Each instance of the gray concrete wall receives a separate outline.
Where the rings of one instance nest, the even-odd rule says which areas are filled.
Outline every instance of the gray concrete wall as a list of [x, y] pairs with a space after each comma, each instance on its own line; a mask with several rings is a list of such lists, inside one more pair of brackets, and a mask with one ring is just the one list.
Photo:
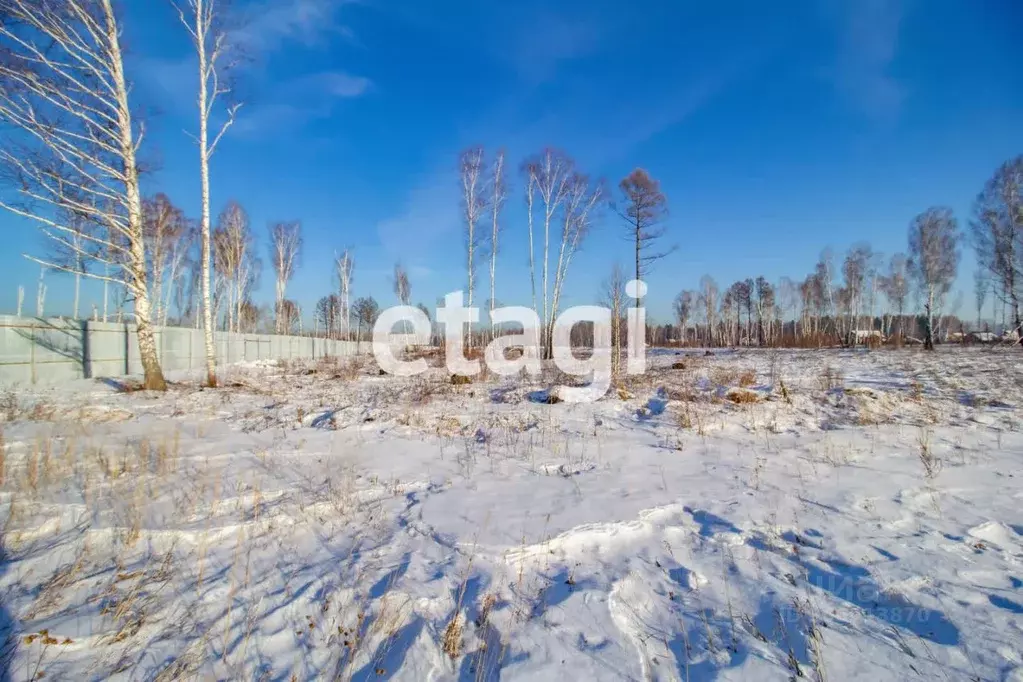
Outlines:
[[[0, 384], [57, 383], [74, 379], [119, 376], [142, 373], [134, 325], [48, 318], [29, 318], [0, 315]], [[291, 359], [355, 355], [356, 342], [301, 337], [215, 332], [218, 365], [245, 361], [286, 358]], [[164, 371], [201, 370], [204, 366], [203, 331], [191, 328], [157, 327], [156, 341]]]

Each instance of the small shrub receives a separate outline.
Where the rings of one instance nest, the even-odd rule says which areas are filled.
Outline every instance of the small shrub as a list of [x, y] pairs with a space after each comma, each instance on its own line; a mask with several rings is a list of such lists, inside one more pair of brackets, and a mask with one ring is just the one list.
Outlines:
[[790, 405], [792, 404], [791, 396], [785, 384], [783, 379], [779, 379], [779, 383], [782, 396], [786, 403]]
[[19, 412], [19, 401], [17, 393], [13, 390], [6, 390], [0, 397], [0, 413], [6, 420], [11, 421], [15, 420], [18, 416]]
[[840, 373], [829, 365], [826, 365], [818, 379], [821, 390], [826, 391], [834, 390], [843, 386], [843, 379]]
[[758, 394], [752, 391], [741, 389], [729, 391], [726, 395], [726, 399], [735, 404], [750, 404], [759, 402], [760, 398]]

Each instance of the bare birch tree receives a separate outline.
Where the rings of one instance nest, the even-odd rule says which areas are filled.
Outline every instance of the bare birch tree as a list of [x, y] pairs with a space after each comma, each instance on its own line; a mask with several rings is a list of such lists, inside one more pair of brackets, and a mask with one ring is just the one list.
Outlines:
[[612, 381], [617, 384], [621, 376], [622, 352], [625, 340], [623, 336], [625, 311], [625, 279], [622, 269], [616, 264], [604, 285], [604, 304], [611, 312], [611, 373]]
[[575, 172], [569, 177], [561, 220], [561, 229], [560, 240], [548, 315], [544, 322], [546, 333], [546, 346], [548, 357], [553, 357], [553, 340], [554, 322], [559, 312], [562, 293], [568, 270], [572, 260], [591, 229], [599, 206], [606, 201], [607, 193], [603, 183], [591, 181], [588, 176]]
[[881, 289], [889, 303], [891, 309], [898, 319], [898, 334], [897, 339], [903, 335], [903, 319], [906, 301], [909, 293], [909, 284], [907, 267], [908, 263], [906, 256], [901, 253], [896, 253], [890, 258], [888, 271], [881, 281]]
[[[400, 263], [396, 263], [394, 267], [393, 278], [392, 282], [394, 294], [401, 305], [406, 306], [410, 306], [411, 291], [408, 273], [404, 266]], [[407, 334], [411, 332], [407, 320], [402, 324], [403, 333]]]
[[143, 132], [133, 119], [122, 54], [120, 23], [111, 0], [66, 0], [42, 3], [35, 0], [0, 0], [0, 121], [10, 129], [0, 150], [0, 158], [22, 201], [0, 201], [0, 207], [38, 223], [44, 232], [66, 240], [72, 249], [72, 228], [58, 216], [69, 211], [109, 230], [108, 237], [100, 230], [85, 236], [94, 248], [83, 249], [94, 259], [105, 250], [115, 254], [107, 260], [115, 271], [109, 275], [89, 274], [122, 284], [132, 299], [145, 388], [166, 390], [155, 341], [147, 275], [137, 157]]
[[988, 271], [981, 267], [974, 271], [974, 298], [977, 315], [977, 331], [980, 331], [982, 327], [982, 312], [991, 284]]
[[338, 279], [339, 295], [339, 328], [340, 338], [346, 338], [350, 330], [351, 311], [350, 300], [350, 294], [354, 265], [354, 258], [351, 249], [346, 249], [339, 255], [335, 253], [335, 275]]
[[395, 295], [401, 305], [408, 306], [410, 305], [411, 292], [410, 283], [407, 270], [401, 263], [397, 263], [394, 268], [393, 281], [393, 287]]
[[[466, 232], [467, 286], [467, 306], [472, 308], [475, 283], [477, 251], [481, 242], [478, 225], [486, 208], [486, 201], [484, 195], [483, 164], [483, 147], [476, 146], [464, 151], [460, 158], [460, 175], [463, 193], [462, 201]], [[470, 326], [468, 347], [472, 346], [472, 331]]]
[[286, 321], [282, 307], [286, 298], [286, 289], [295, 272], [302, 245], [301, 223], [297, 221], [278, 222], [269, 226], [271, 262], [275, 277], [275, 331], [279, 334], [283, 334]]
[[684, 290], [676, 296], [673, 306], [674, 312], [679, 325], [679, 334], [680, 344], [684, 345], [686, 342], [686, 332], [688, 325], [693, 313], [694, 304], [697, 297], [692, 291]]
[[210, 119], [216, 109], [218, 100], [227, 95], [230, 90], [220, 71], [229, 65], [224, 63], [228, 52], [227, 33], [219, 23], [215, 0], [188, 0], [177, 6], [179, 18], [189, 34], [196, 52], [198, 64], [198, 82], [197, 103], [199, 123], [199, 133], [196, 139], [199, 150], [201, 194], [200, 241], [200, 275], [207, 376], [206, 383], [210, 386], [216, 386], [213, 305], [211, 287], [211, 222], [209, 162], [223, 135], [233, 123], [239, 104], [227, 106], [225, 118], [210, 139]]
[[848, 305], [846, 328], [846, 345], [854, 345], [856, 341], [856, 332], [859, 328], [861, 315], [863, 309], [869, 272], [873, 258], [873, 251], [867, 243], [860, 243], [851, 248], [844, 259], [842, 270], [845, 282], [845, 293]]
[[1023, 345], [1023, 322], [1020, 309], [1023, 296], [1023, 155], [1003, 164], [985, 186], [975, 202], [971, 231], [979, 263], [989, 271], [995, 293], [1008, 307], [1019, 342]]
[[[504, 177], [505, 152], [499, 149], [492, 165], [490, 184], [490, 208], [492, 216], [492, 225], [489, 243], [490, 259], [490, 303], [489, 307], [491, 318], [496, 305], [496, 266], [499, 249], [500, 219], [500, 214], [507, 197], [507, 189]], [[496, 334], [496, 330], [492, 324], [491, 334]]]
[[[534, 309], [538, 312], [542, 322], [541, 343], [546, 358], [553, 352], [547, 343], [551, 304], [551, 293], [549, 285], [549, 274], [551, 231], [556, 215], [563, 209], [569, 190], [569, 184], [575, 172], [573, 161], [561, 151], [548, 148], [527, 161], [525, 167], [528, 177], [527, 196], [530, 244], [531, 276], [531, 285], [534, 292]], [[539, 199], [543, 230], [541, 283], [542, 309], [537, 310], [536, 284], [533, 219], [534, 199], [538, 195]]]
[[709, 275], [703, 275], [700, 280], [700, 300], [704, 308], [705, 320], [707, 324], [707, 341], [708, 345], [714, 345], [714, 332], [718, 305], [719, 289], [717, 284], [713, 278]]
[[175, 206], [165, 194], [159, 193], [150, 199], [143, 199], [142, 205], [143, 215], [143, 228], [148, 248], [149, 267], [152, 296], [154, 302], [153, 309], [154, 322], [166, 321], [164, 289], [166, 283], [169, 290], [173, 283], [166, 282], [168, 271], [172, 266], [172, 261], [180, 256], [187, 244], [187, 221], [181, 209]]
[[757, 311], [758, 339], [758, 345], [763, 346], [771, 343], [773, 336], [771, 332], [772, 319], [776, 303], [776, 293], [773, 285], [764, 276], [759, 276], [755, 281], [755, 306]]
[[944, 296], [950, 291], [956, 276], [960, 256], [958, 223], [949, 208], [931, 208], [914, 218], [909, 229], [909, 271], [916, 282], [921, 295], [926, 323], [924, 347], [929, 350], [934, 350], [934, 320]]
[[223, 281], [225, 302], [227, 306], [226, 315], [226, 330], [231, 331], [239, 331], [241, 319], [240, 315], [241, 307], [258, 272], [258, 268], [253, 249], [253, 238], [247, 213], [237, 202], [231, 201], [219, 215], [217, 226], [212, 235], [214, 266]]

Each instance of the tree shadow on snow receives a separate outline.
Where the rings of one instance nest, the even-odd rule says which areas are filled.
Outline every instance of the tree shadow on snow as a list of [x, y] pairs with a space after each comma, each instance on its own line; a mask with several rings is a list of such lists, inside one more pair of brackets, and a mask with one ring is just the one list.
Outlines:
[[[16, 623], [0, 597], [0, 682], [11, 682], [11, 664], [17, 649]], [[8, 570], [8, 558], [3, 535], [0, 533], [0, 576]]]
[[797, 564], [802, 569], [809, 584], [851, 605], [897, 629], [905, 631], [936, 644], [954, 646], [960, 642], [960, 630], [940, 611], [915, 605], [902, 594], [884, 592], [866, 568], [835, 559], [821, 559], [826, 568], [819, 565], [808, 556], [783, 554], [774, 546], [755, 537], [748, 540], [750, 546], [763, 551], [771, 552]]
[[[737, 668], [743, 665], [749, 654], [748, 648], [739, 641], [730, 639], [731, 626], [726, 620], [718, 618], [712, 610], [707, 609], [699, 616], [692, 614], [694, 625], [686, 629], [685, 635], [679, 634], [666, 643], [675, 660], [680, 679], [690, 682], [707, 682], [717, 679], [724, 669]], [[718, 654], [722, 649], [727, 652], [729, 657], [726, 663], [722, 661]], [[713, 629], [714, 642], [707, 641], [708, 627]]]
[[700, 535], [704, 537], [710, 537], [719, 532], [742, 533], [739, 529], [728, 520], [709, 512], [702, 510], [695, 510], [687, 506], [683, 510], [689, 514], [696, 523], [700, 524]]

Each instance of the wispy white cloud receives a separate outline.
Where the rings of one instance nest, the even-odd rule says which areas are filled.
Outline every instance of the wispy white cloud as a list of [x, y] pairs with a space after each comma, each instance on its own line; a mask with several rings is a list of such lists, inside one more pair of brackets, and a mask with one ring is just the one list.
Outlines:
[[[366, 94], [374, 87], [371, 79], [337, 70], [316, 72], [272, 83], [258, 84], [262, 79], [257, 65], [277, 53], [297, 47], [301, 49], [314, 49], [339, 36], [353, 41], [352, 33], [341, 21], [341, 8], [359, 0], [258, 0], [239, 5], [234, 15], [228, 18], [229, 40], [246, 58], [236, 61], [234, 76], [242, 89], [232, 96], [244, 103], [230, 135], [246, 135], [270, 128], [294, 130], [311, 121], [328, 116], [334, 111], [339, 100], [355, 98]], [[139, 57], [136, 61], [139, 80], [165, 108], [183, 110], [194, 106], [197, 71], [195, 54], [187, 53], [178, 58]]]
[[377, 234], [381, 245], [389, 257], [413, 262], [429, 255], [434, 247], [441, 243], [457, 243], [460, 226], [459, 199], [456, 176], [453, 169], [437, 169], [415, 184], [404, 205], [393, 216], [378, 223]]
[[512, 31], [506, 33], [511, 44], [501, 47], [498, 56], [506, 59], [527, 84], [534, 85], [545, 82], [554, 77], [559, 66], [568, 62], [586, 57], [598, 51], [606, 31], [596, 16], [572, 16], [561, 14], [545, 9]]
[[856, 2], [840, 3], [841, 9], [837, 18], [839, 31], [837, 59], [833, 76], [835, 85], [844, 97], [867, 116], [879, 122], [889, 122], [897, 118], [905, 97], [905, 88], [890, 71], [897, 54], [900, 29], [906, 11], [905, 0], [857, 0]]
[[264, 0], [246, 5], [238, 18], [238, 25], [231, 33], [232, 42], [248, 50], [262, 53], [277, 50], [290, 41], [312, 47], [322, 45], [331, 37], [353, 38], [351, 30], [340, 21], [340, 10], [343, 6], [352, 4], [353, 0]]
[[355, 98], [366, 94], [373, 86], [372, 81], [367, 78], [353, 75], [343, 71], [324, 71], [303, 76], [289, 84], [286, 88], [293, 96], [315, 96], [320, 95], [338, 98]]
[[327, 118], [334, 114], [342, 100], [358, 98], [369, 92], [374, 85], [369, 79], [352, 75], [342, 71], [326, 71], [298, 77], [275, 86], [269, 94], [253, 106], [243, 107], [239, 112], [235, 133], [244, 135], [274, 129], [279, 132], [298, 129], [315, 120]]

